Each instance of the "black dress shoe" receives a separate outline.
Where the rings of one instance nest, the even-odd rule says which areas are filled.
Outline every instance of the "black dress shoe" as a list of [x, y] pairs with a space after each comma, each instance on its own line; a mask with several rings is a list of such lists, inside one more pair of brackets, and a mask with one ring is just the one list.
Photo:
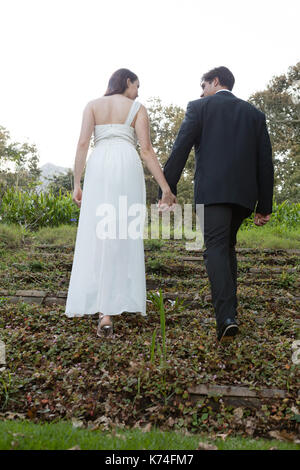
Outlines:
[[224, 322], [220, 328], [218, 328], [218, 340], [219, 342], [232, 341], [238, 332], [239, 331], [238, 326], [236, 321], [230, 318], [227, 318]]

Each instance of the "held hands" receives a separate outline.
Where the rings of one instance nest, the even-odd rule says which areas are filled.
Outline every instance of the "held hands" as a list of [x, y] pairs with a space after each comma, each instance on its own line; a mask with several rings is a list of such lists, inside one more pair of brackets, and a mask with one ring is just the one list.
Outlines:
[[264, 225], [270, 220], [271, 214], [264, 215], [259, 213], [256, 213], [254, 219], [254, 224], [258, 226], [262, 226]]
[[162, 193], [162, 200], [161, 198], [158, 202], [158, 210], [159, 212], [163, 212], [169, 210], [174, 210], [177, 203], [177, 199], [175, 195], [170, 191], [172, 190], [167, 190]]
[[81, 204], [82, 195], [82, 191], [80, 187], [75, 187], [74, 192], [73, 190], [73, 195], [72, 199], [79, 208], [80, 208]]

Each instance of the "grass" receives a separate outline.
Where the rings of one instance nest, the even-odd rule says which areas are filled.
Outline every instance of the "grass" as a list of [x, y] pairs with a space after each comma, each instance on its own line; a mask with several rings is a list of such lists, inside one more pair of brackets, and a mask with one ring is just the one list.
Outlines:
[[[25, 236], [28, 242], [39, 244], [51, 244], [63, 246], [68, 245], [74, 245], [76, 237], [77, 227], [70, 225], [62, 225], [58, 227], [44, 227], [35, 232], [25, 232], [17, 225], [0, 224], [0, 246], [9, 248], [20, 247]], [[300, 228], [285, 228], [279, 225], [267, 225], [263, 227], [257, 227], [253, 225], [253, 227], [242, 229], [238, 232], [237, 242], [237, 246], [252, 248], [287, 249], [300, 249]], [[153, 239], [149, 238], [144, 240], [145, 247], [151, 250], [160, 250], [164, 244], [164, 240]], [[185, 240], [188, 242], [193, 240]], [[145, 227], [145, 234], [147, 229]]]
[[247, 247], [276, 249], [300, 249], [300, 227], [295, 229], [286, 229], [279, 226], [269, 226], [267, 225], [262, 227], [254, 227], [249, 229], [239, 230], [237, 238], [237, 246]]
[[58, 227], [43, 227], [33, 234], [34, 239], [36, 244], [51, 244], [64, 246], [65, 245], [74, 245], [77, 231], [77, 227], [68, 225], [61, 225]]
[[78, 446], [82, 450], [196, 450], [200, 442], [212, 444], [220, 450], [267, 450], [274, 448], [281, 450], [300, 450], [300, 445], [290, 442], [252, 438], [239, 436], [222, 438], [218, 437], [214, 440], [203, 434], [191, 435], [168, 431], [163, 432], [156, 428], [144, 433], [138, 429], [126, 430], [117, 428], [113, 431], [107, 431], [84, 429], [73, 426], [71, 422], [62, 421], [54, 423], [38, 424], [28, 421], [0, 421], [0, 450], [16, 449], [23, 450], [63, 450]]
[[16, 248], [21, 246], [22, 240], [22, 231], [21, 227], [15, 224], [8, 224], [0, 223], [0, 246], [2, 246], [8, 248]]

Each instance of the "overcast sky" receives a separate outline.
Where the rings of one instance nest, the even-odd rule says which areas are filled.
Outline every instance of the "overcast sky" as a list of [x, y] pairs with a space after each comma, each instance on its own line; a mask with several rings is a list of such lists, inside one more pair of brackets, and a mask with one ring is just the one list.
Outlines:
[[235, 76], [236, 82], [233, 92], [245, 100], [254, 92], [264, 88], [272, 76], [286, 72], [289, 66], [294, 65], [300, 60], [299, 22], [300, 12], [300, 0], [252, 0], [247, 2], [239, 0], [180, 0], [112, 0], [0, 0], [1, 79], [0, 94], [0, 124], [10, 131], [12, 139], [21, 142], [36, 143], [42, 165], [47, 162], [73, 168], [83, 109], [87, 102], [104, 94], [109, 77], [117, 68], [128, 67], [140, 77], [140, 90], [138, 100], [145, 104], [150, 97], [158, 96], [166, 103], [173, 103], [186, 108], [187, 102], [200, 97], [200, 76], [214, 66], [224, 65], [230, 68]]

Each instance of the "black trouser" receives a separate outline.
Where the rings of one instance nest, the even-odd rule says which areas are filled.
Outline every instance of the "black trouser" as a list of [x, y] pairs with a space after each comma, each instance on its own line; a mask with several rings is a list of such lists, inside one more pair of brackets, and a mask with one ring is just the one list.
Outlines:
[[212, 300], [216, 317], [217, 327], [220, 327], [227, 318], [235, 319], [236, 315], [237, 301], [237, 263], [235, 247], [236, 243], [236, 235], [243, 220], [251, 214], [252, 210], [246, 208], [235, 204], [214, 204], [214, 205], [204, 205], [204, 241], [205, 245], [204, 258], [205, 264], [211, 287]]

